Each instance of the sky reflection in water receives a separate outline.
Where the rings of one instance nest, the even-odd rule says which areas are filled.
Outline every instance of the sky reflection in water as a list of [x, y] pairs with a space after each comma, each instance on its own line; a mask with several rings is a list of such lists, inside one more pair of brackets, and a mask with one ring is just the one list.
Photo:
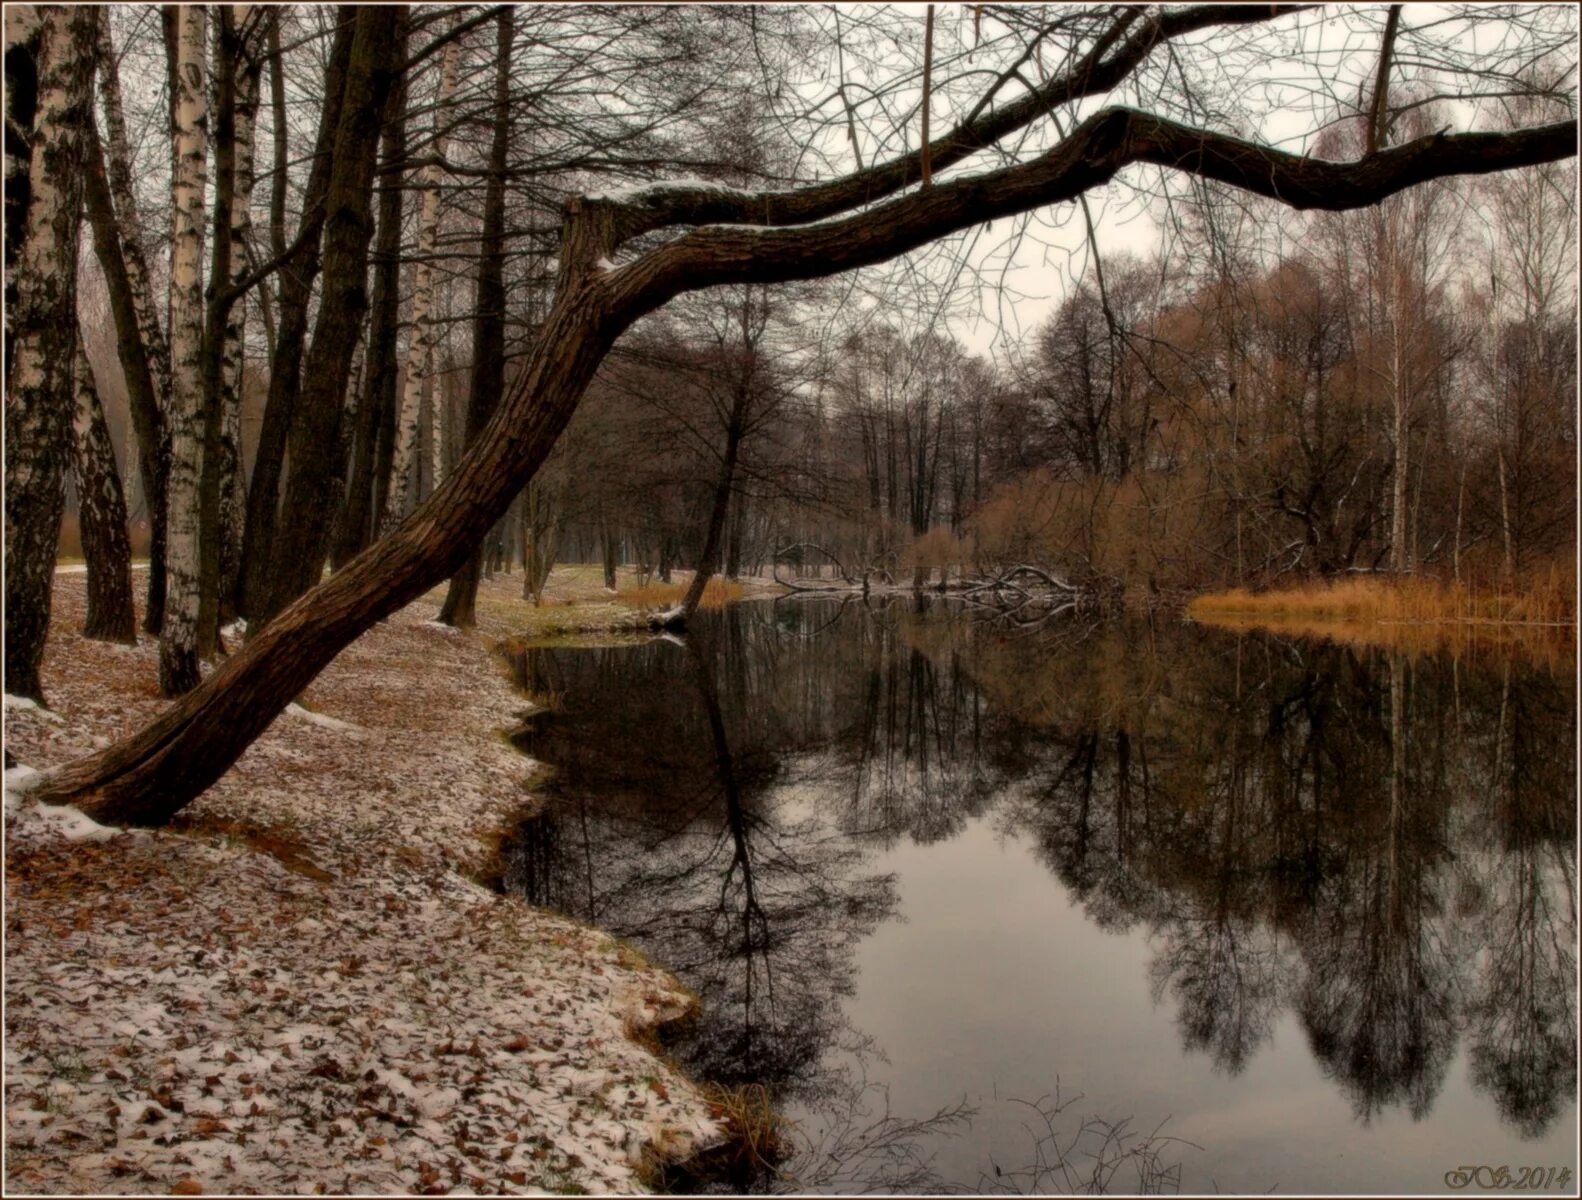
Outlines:
[[[1020, 1101], [1067, 1102], [1052, 1128], [1084, 1153], [1104, 1142], [1083, 1118], [1134, 1118], [1109, 1154], [1158, 1128], [1195, 1145], [1159, 1142], [1153, 1168], [1178, 1166], [1183, 1190], [1438, 1192], [1461, 1163], [1576, 1168], [1575, 698], [1571, 678], [1504, 663], [1478, 666], [1172, 624], [1115, 623], [1023, 638], [910, 599], [873, 610], [835, 601], [739, 604], [702, 622], [684, 644], [514, 650], [519, 684], [556, 702], [517, 736], [521, 748], [554, 768], [548, 811], [521, 827], [509, 851], [511, 889], [630, 938], [700, 993], [706, 1013], [673, 1050], [697, 1077], [767, 1086], [797, 1123], [799, 1189], [1057, 1190], [1089, 1177], [1035, 1170], [1046, 1125]], [[1110, 1164], [1117, 1192], [1151, 1181], [1130, 1159]], [[966, 1102], [973, 1119], [911, 1126]]]

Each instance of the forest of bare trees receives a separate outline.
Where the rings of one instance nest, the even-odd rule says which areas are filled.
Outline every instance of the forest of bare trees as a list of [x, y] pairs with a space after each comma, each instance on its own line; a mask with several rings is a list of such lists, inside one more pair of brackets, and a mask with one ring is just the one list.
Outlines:
[[[87, 556], [94, 636], [132, 638], [134, 578], [146, 630], [160, 637], [159, 688], [178, 701], [152, 726], [53, 775], [44, 790], [111, 821], [162, 821], [213, 781], [342, 647], [379, 619], [451, 577], [443, 620], [469, 624], [479, 575], [518, 568], [529, 596], [557, 558], [696, 574], [831, 570], [917, 587], [1029, 561], [1120, 597], [1172, 597], [1207, 586], [1384, 570], [1510, 580], [1569, 558], [1575, 541], [1575, 17], [1564, 7], [1483, 7], [1427, 19], [1409, 7], [1315, 10], [1302, 6], [952, 9], [948, 20], [894, 8], [37, 5], [6, 12], [6, 692], [35, 699], [68, 491], [67, 543]], [[977, 242], [986, 228], [1003, 230], [1002, 257], [1044, 243], [1050, 309], [973, 353], [950, 296], [987, 293], [996, 270]], [[1104, 245], [1090, 200], [1129, 205], [1150, 234], [1129, 251]]]

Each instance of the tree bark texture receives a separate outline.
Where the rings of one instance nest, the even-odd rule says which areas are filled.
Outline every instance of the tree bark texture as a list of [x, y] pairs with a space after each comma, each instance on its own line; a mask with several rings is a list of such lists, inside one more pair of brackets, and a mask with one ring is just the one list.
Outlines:
[[[117, 63], [107, 12], [101, 12], [98, 34], [100, 94], [105, 110], [107, 143], [102, 152], [95, 138], [90, 169], [107, 182], [107, 201], [99, 218], [93, 217], [98, 181], [87, 180], [96, 247], [110, 283], [112, 307], [140, 452], [140, 472], [150, 528], [150, 562], [143, 628], [153, 634], [162, 628], [166, 589], [166, 486], [170, 457], [170, 432], [166, 415], [170, 410], [171, 382], [170, 349], [153, 296], [143, 223], [132, 186], [131, 161]], [[117, 272], [108, 260], [117, 257], [111, 243], [118, 247], [124, 281], [124, 299], [117, 300]]]
[[[302, 354], [307, 337], [310, 295], [319, 269], [320, 247], [318, 228], [324, 217], [324, 203], [350, 59], [356, 9], [342, 5], [325, 79], [325, 100], [303, 203], [302, 221], [293, 258], [279, 271], [277, 343], [248, 493], [238, 612], [250, 618], [265, 608], [272, 588], [271, 574], [286, 447], [300, 393]], [[283, 125], [276, 125], [276, 195], [272, 198], [271, 235], [277, 257], [285, 253], [281, 184], [286, 157], [282, 148]], [[276, 93], [276, 114], [283, 112], [283, 97]]]
[[328, 551], [329, 531], [344, 473], [341, 424], [352, 360], [368, 305], [366, 289], [367, 253], [372, 231], [371, 199], [381, 116], [398, 66], [396, 27], [399, 10], [391, 5], [356, 8], [355, 31], [333, 153], [333, 168], [326, 192], [322, 290], [312, 341], [305, 365], [305, 377], [290, 436], [291, 474], [274, 543], [270, 586], [262, 610], [248, 615], [263, 622], [319, 581]]
[[[246, 487], [241, 428], [245, 360], [246, 298], [238, 296], [233, 302], [224, 325], [219, 403], [220, 411], [218, 477], [218, 568], [217, 593], [221, 621], [233, 615], [241, 564], [246, 508]], [[261, 61], [251, 47], [240, 47], [244, 56], [236, 81], [233, 188], [229, 227], [230, 287], [237, 288], [247, 274], [248, 246], [252, 228], [251, 208], [254, 179], [254, 141], [256, 114], [260, 100]], [[239, 28], [246, 23], [249, 5], [235, 6], [234, 24]]]
[[185, 6], [178, 11], [176, 79], [175, 178], [173, 185], [174, 227], [171, 255], [171, 315], [172, 391], [170, 413], [171, 459], [167, 487], [167, 592], [165, 617], [160, 636], [159, 684], [164, 695], [177, 696], [189, 690], [199, 682], [198, 629], [200, 576], [199, 483], [202, 466], [204, 399], [202, 364], [204, 309], [202, 292], [203, 208], [208, 150], [206, 75], [207, 10], [202, 6]]
[[[416, 500], [420, 477], [420, 414], [423, 385], [432, 372], [435, 331], [429, 317], [434, 297], [433, 261], [439, 224], [441, 167], [436, 162], [424, 168], [416, 265], [414, 269], [411, 330], [405, 365], [405, 376], [393, 455], [393, 475], [382, 520], [382, 530], [386, 532], [400, 521], [403, 512]], [[435, 112], [434, 156], [443, 159], [447, 142], [446, 110], [456, 86], [456, 42], [445, 46]]]
[[44, 702], [39, 674], [49, 622], [53, 576], [72, 438], [73, 393], [72, 356], [76, 334], [75, 288], [84, 140], [91, 95], [96, 15], [92, 9], [49, 5], [36, 9], [37, 27], [24, 44], [8, 49], [6, 66], [23, 74], [8, 81], [8, 141], [14, 126], [29, 146], [28, 183], [15, 259], [7, 280], [15, 292], [8, 305], [5, 413], [5, 692]]
[[[504, 389], [504, 329], [506, 298], [503, 278], [506, 247], [505, 226], [505, 179], [511, 126], [510, 111], [511, 44], [514, 30], [511, 9], [505, 8], [497, 18], [497, 68], [488, 182], [486, 186], [473, 327], [473, 366], [466, 417], [465, 444], [470, 446], [490, 418]], [[438, 620], [461, 628], [476, 624], [476, 600], [481, 564], [481, 551], [475, 548], [458, 574], [452, 578]]]
[[[1481, 173], [1575, 156], [1576, 121], [1514, 132], [1433, 135], [1349, 163], [1310, 159], [1120, 106], [1094, 112], [1046, 153], [1029, 161], [895, 195], [882, 187], [894, 177], [897, 191], [916, 178], [916, 156], [780, 197], [660, 187], [634, 199], [573, 198], [564, 208], [557, 296], [517, 382], [459, 466], [399, 528], [285, 610], [213, 675], [145, 728], [110, 748], [52, 771], [34, 790], [45, 801], [75, 803], [98, 820], [151, 823], [163, 822], [214, 781], [349, 641], [453, 572], [541, 465], [617, 336], [640, 317], [683, 291], [729, 283], [772, 283], [821, 277], [895, 257], [957, 229], [1075, 198], [1135, 162], [1161, 163], [1299, 207], [1364, 208], [1405, 187], [1448, 174]], [[705, 204], [721, 224], [689, 229], [621, 266], [608, 269], [624, 238], [674, 222], [687, 225]], [[1004, 106], [935, 141], [935, 147], [1006, 134]], [[1272, 19], [1283, 10], [1215, 6], [1186, 13], [1205, 28], [1210, 10], [1225, 24]], [[854, 179], [861, 197], [882, 189], [860, 212], [828, 205]], [[1127, 10], [1117, 19], [1159, 29], [1179, 15]], [[1046, 88], [1036, 89], [1022, 125], [1042, 112]], [[810, 225], [788, 224], [787, 212], [816, 213]], [[1073, 94], [1088, 94], [1083, 77], [1065, 77]], [[947, 165], [934, 153], [936, 173]]]
[[95, 639], [128, 644], [137, 642], [131, 573], [131, 550], [127, 524], [127, 510], [113, 445], [80, 331], [74, 353], [73, 467], [79, 505], [79, 520], [87, 572], [87, 609], [84, 636]]
[[137, 445], [139, 471], [150, 528], [149, 566], [144, 619], [144, 631], [157, 634], [162, 624], [165, 593], [165, 491], [169, 450], [162, 400], [154, 381], [153, 355], [140, 334], [140, 310], [128, 262], [127, 247], [106, 180], [104, 158], [90, 119], [84, 177], [84, 199], [96, 253], [105, 277], [110, 311], [116, 330], [118, 355], [125, 381], [132, 427]]
[[[398, 82], [387, 103], [383, 126], [377, 228], [372, 258], [373, 284], [362, 399], [354, 439], [345, 514], [339, 540], [332, 550], [332, 566], [337, 570], [369, 544], [385, 507], [395, 440], [395, 408], [400, 292], [400, 250], [404, 199], [402, 162], [406, 153], [405, 136], [407, 89], [404, 80]], [[397, 32], [398, 54], [406, 56], [407, 26], [404, 11]]]
[[215, 171], [211, 239], [211, 259], [205, 305], [203, 342], [201, 347], [202, 441], [198, 495], [199, 551], [197, 653], [206, 660], [218, 653], [219, 639], [222, 469], [221, 446], [225, 421], [223, 386], [224, 360], [230, 315], [235, 306], [230, 287], [233, 268], [231, 231], [236, 179], [237, 57], [236, 8], [217, 4], [209, 127]]

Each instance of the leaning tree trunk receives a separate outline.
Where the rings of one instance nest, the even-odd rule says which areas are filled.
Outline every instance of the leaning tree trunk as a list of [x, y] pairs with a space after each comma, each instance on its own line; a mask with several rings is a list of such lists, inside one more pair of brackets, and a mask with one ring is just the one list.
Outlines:
[[131, 577], [131, 555], [126, 506], [112, 441], [79, 329], [74, 356], [74, 423], [73, 468], [79, 503], [79, 517], [87, 574], [87, 611], [84, 634], [88, 638], [128, 644], [136, 643], [136, 626]]
[[[474, 360], [466, 419], [465, 439], [468, 446], [475, 440], [493, 412], [504, 387], [504, 324], [506, 299], [503, 278], [505, 251], [505, 179], [510, 132], [510, 77], [513, 28], [512, 11], [507, 6], [497, 17], [497, 69], [488, 181], [485, 194], [480, 263], [477, 278], [473, 340]], [[445, 624], [468, 628], [476, 623], [476, 602], [482, 553], [476, 548], [451, 582], [438, 619]]]
[[203, 406], [202, 353], [204, 308], [202, 292], [203, 206], [207, 167], [205, 62], [207, 15], [203, 6], [183, 6], [178, 13], [175, 132], [176, 176], [173, 185], [174, 234], [171, 255], [171, 324], [172, 390], [170, 418], [171, 461], [167, 487], [167, 601], [160, 641], [159, 680], [161, 689], [168, 697], [183, 694], [199, 682], [198, 630], [200, 537], [198, 507], [203, 438]]
[[433, 153], [436, 161], [424, 169], [416, 265], [414, 271], [411, 325], [405, 368], [405, 378], [393, 452], [392, 477], [382, 521], [382, 531], [387, 531], [400, 521], [403, 510], [417, 497], [420, 479], [420, 421], [423, 387], [432, 370], [434, 332], [429, 316], [434, 296], [433, 262], [439, 221], [441, 167], [437, 160], [444, 157], [447, 142], [446, 109], [456, 86], [456, 41], [445, 46], [434, 120]]
[[[64, 502], [64, 479], [71, 452], [73, 408], [72, 355], [76, 333], [75, 291], [84, 135], [91, 94], [96, 15], [93, 9], [39, 5], [24, 43], [7, 48], [7, 139], [21, 132], [30, 141], [26, 197], [8, 216], [22, 218], [8, 285], [15, 292], [8, 305], [5, 410], [5, 691], [43, 702], [39, 671], [48, 629], [54, 566]], [[28, 20], [19, 12], [10, 21]]]
[[215, 781], [336, 654], [375, 622], [396, 611], [454, 572], [547, 456], [617, 334], [637, 314], [612, 311], [612, 298], [581, 277], [572, 280], [548, 319], [517, 386], [461, 464], [404, 524], [280, 613], [198, 687], [173, 704], [149, 726], [107, 750], [56, 769], [34, 791], [41, 798], [74, 804], [99, 821], [135, 824], [161, 824]]
[[[516, 383], [472, 450], [401, 527], [285, 610], [207, 680], [136, 733], [105, 750], [49, 771], [32, 791], [45, 802], [76, 804], [99, 821], [156, 823], [166, 820], [216, 780], [314, 677], [353, 639], [454, 572], [543, 462], [618, 335], [679, 293], [732, 283], [774, 283], [827, 276], [893, 258], [967, 226], [1072, 199], [1136, 162], [1167, 163], [1291, 204], [1363, 207], [1428, 179], [1454, 173], [1487, 173], [1576, 155], [1575, 120], [1517, 133], [1440, 135], [1351, 163], [1302, 158], [1265, 145], [1250, 163], [1245, 141], [1169, 123], [1132, 108], [1109, 108], [1079, 124], [1055, 150], [1032, 161], [902, 194], [842, 220], [817, 219], [904, 189], [915, 178], [914, 159], [899, 159], [883, 180], [859, 174], [790, 198], [791, 213], [814, 223], [793, 228], [731, 228], [741, 220], [775, 221], [777, 198], [661, 190], [646, 208], [607, 198], [573, 197], [564, 208], [556, 300]], [[602, 266], [625, 240], [679, 222], [695, 228], [614, 270]], [[951, 162], [948, 138], [934, 161], [940, 171]], [[982, 145], [975, 126], [960, 147]], [[1256, 10], [1214, 7], [1214, 13]]]
[[260, 612], [249, 613], [249, 620], [265, 621], [319, 581], [327, 555], [329, 531], [343, 474], [342, 414], [353, 357], [367, 306], [365, 282], [372, 221], [370, 209], [380, 120], [397, 61], [396, 22], [399, 10], [392, 6], [359, 7], [326, 200], [322, 291], [312, 342], [304, 368], [305, 380], [290, 438], [291, 474], [274, 543], [271, 585]]
[[[170, 458], [169, 428], [165, 416], [170, 407], [171, 373], [169, 344], [154, 299], [142, 221], [133, 190], [131, 160], [118, 73], [118, 59], [110, 33], [107, 10], [101, 10], [97, 42], [100, 91], [105, 111], [107, 146], [102, 152], [94, 138], [89, 169], [101, 178], [87, 180], [90, 219], [94, 222], [95, 242], [109, 282], [119, 347], [140, 453], [140, 474], [150, 527], [149, 568], [143, 629], [157, 634], [162, 627], [166, 590], [166, 487]], [[117, 299], [118, 273], [124, 278], [123, 296]], [[119, 273], [106, 257], [121, 259]], [[94, 207], [102, 205], [103, 214], [95, 219]], [[105, 192], [103, 201], [94, 200], [99, 189]]]

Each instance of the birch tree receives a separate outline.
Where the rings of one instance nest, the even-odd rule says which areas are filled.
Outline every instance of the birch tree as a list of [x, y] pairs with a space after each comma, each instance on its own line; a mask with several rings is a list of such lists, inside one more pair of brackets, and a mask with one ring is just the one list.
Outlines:
[[[432, 374], [435, 329], [429, 318], [434, 299], [434, 259], [440, 214], [442, 168], [440, 163], [448, 141], [447, 108], [455, 90], [457, 43], [453, 40], [445, 46], [434, 112], [433, 161], [424, 168], [412, 305], [412, 326], [405, 363], [404, 386], [398, 418], [393, 461], [394, 476], [389, 490], [381, 530], [386, 533], [398, 523], [405, 509], [415, 502], [420, 472], [418, 458], [420, 450], [419, 424], [423, 386]], [[431, 422], [437, 434], [438, 420]]]
[[199, 683], [198, 627], [200, 592], [199, 482], [202, 467], [204, 395], [202, 373], [204, 318], [202, 263], [208, 142], [206, 80], [207, 8], [191, 4], [178, 9], [176, 44], [173, 205], [173, 232], [170, 273], [172, 382], [170, 412], [171, 459], [167, 487], [167, 600], [160, 640], [159, 684], [168, 697], [183, 694]]
[[80, 330], [73, 355], [74, 408], [72, 460], [87, 578], [88, 601], [84, 637], [129, 644], [137, 642], [131, 574], [131, 555], [126, 506], [113, 444]]
[[39, 673], [48, 628], [57, 541], [64, 503], [64, 480], [71, 452], [73, 410], [72, 353], [76, 335], [75, 294], [84, 138], [91, 99], [96, 14], [89, 8], [51, 5], [7, 13], [7, 154], [19, 160], [26, 151], [26, 188], [21, 188], [21, 163], [8, 162], [8, 213], [7, 266], [5, 441], [5, 692], [44, 702]]

